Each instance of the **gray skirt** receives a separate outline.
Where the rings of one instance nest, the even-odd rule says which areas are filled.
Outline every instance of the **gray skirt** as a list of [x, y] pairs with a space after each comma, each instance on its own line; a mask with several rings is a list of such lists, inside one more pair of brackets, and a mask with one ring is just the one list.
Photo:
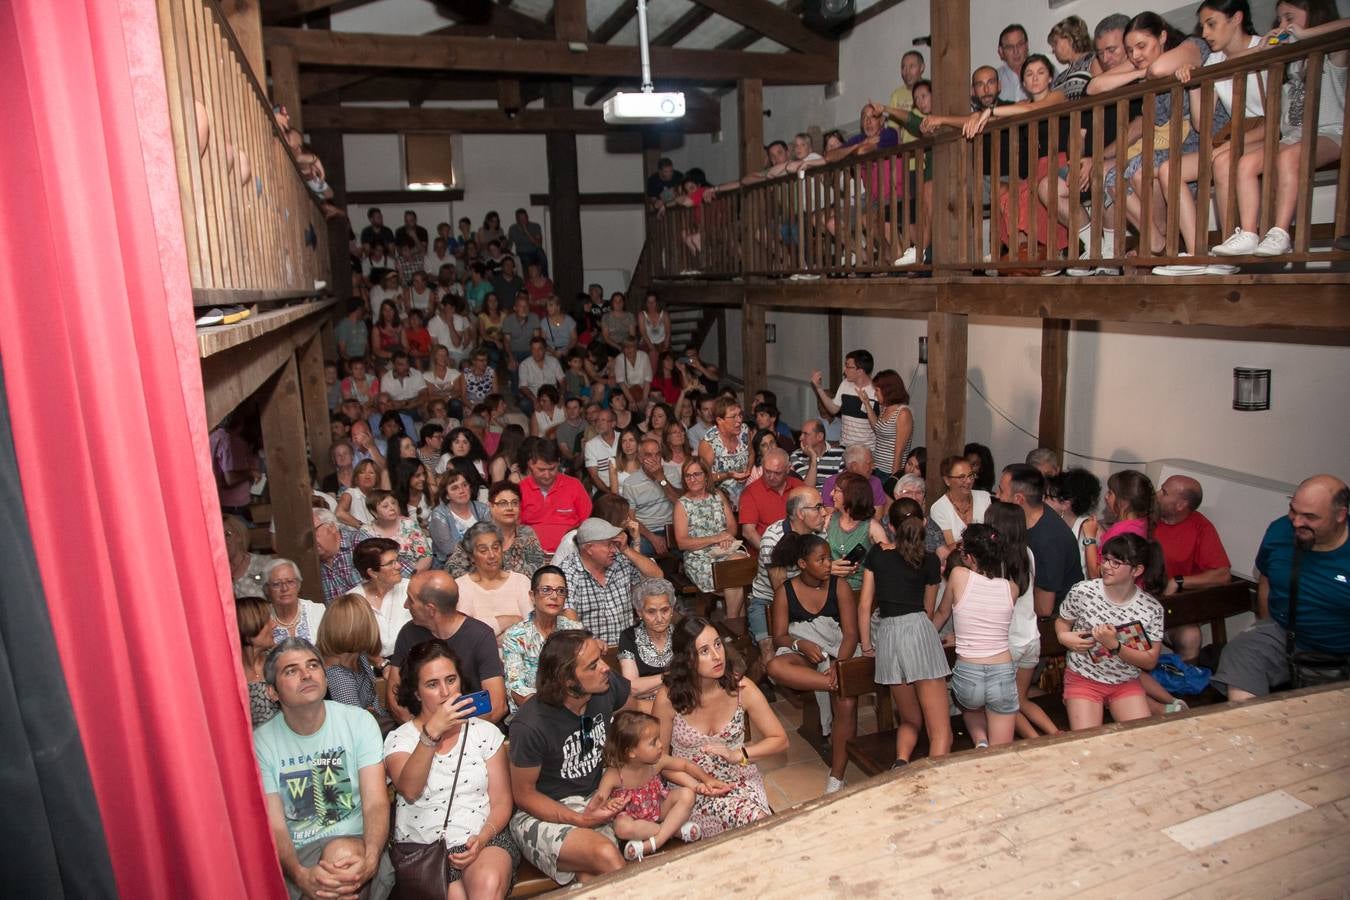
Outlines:
[[874, 617], [871, 626], [875, 656], [875, 681], [879, 684], [907, 684], [922, 680], [946, 678], [951, 671], [937, 631], [924, 613], [917, 612], [895, 617]]

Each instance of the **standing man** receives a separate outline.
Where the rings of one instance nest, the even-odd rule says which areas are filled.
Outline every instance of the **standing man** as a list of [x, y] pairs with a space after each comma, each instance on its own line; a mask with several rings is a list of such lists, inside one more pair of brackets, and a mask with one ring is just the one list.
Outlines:
[[528, 212], [521, 207], [515, 211], [515, 223], [509, 228], [507, 236], [522, 267], [526, 267], [532, 262], [539, 265], [541, 274], [548, 276], [548, 261], [543, 248], [543, 237], [540, 225], [529, 220]]
[[281, 712], [253, 732], [253, 744], [265, 795], [266, 809], [289, 897], [354, 897], [365, 889], [374, 900], [387, 898], [394, 884], [394, 871], [384, 851], [390, 823], [380, 730], [374, 718], [364, 709], [324, 699], [328, 688], [323, 661], [312, 643], [301, 638], [288, 638], [269, 651], [263, 668], [269, 697], [280, 705]]
[[[1225, 646], [1211, 682], [1235, 702], [1268, 695], [1272, 689], [1290, 680], [1289, 650], [1324, 655], [1317, 668], [1345, 673], [1350, 666], [1350, 544], [1347, 540], [1347, 512], [1350, 507], [1350, 488], [1338, 477], [1323, 474], [1303, 480], [1291, 500], [1288, 514], [1269, 525], [1257, 554], [1257, 622]], [[1289, 647], [1290, 602], [1295, 576], [1297, 587], [1294, 647]]]
[[1021, 71], [1029, 53], [1029, 43], [1026, 30], [1019, 24], [1011, 24], [1004, 28], [999, 37], [997, 51], [1002, 63], [997, 71], [1000, 85], [999, 96], [1014, 102], [1025, 102], [1028, 98], [1021, 84]]
[[841, 417], [841, 444], [846, 449], [857, 444], [870, 449], [874, 446], [875, 436], [863, 404], [869, 405], [876, 409], [877, 395], [870, 378], [873, 367], [873, 357], [869, 351], [859, 349], [846, 354], [842, 379], [832, 399], [823, 386], [823, 373], [819, 370], [814, 371], [810, 379], [819, 405], [824, 415]]
[[512, 794], [517, 810], [509, 821], [512, 834], [525, 859], [562, 886], [577, 879], [583, 882], [622, 869], [625, 863], [611, 824], [628, 799], [616, 798], [588, 811], [587, 802], [597, 789], [604, 770], [604, 751], [609, 722], [614, 713], [627, 705], [631, 694], [628, 681], [612, 672], [603, 660], [604, 645], [584, 630], [555, 631], [544, 643], [538, 663], [537, 692], [533, 700], [522, 705], [510, 725], [509, 753]]
[[659, 213], [664, 211], [666, 204], [672, 202], [677, 195], [684, 178], [683, 174], [674, 168], [673, 160], [663, 157], [658, 162], [657, 171], [648, 176], [646, 187], [647, 204], [651, 210]]
[[1049, 616], [1056, 613], [1070, 587], [1083, 579], [1077, 543], [1073, 532], [1060, 516], [1052, 512], [1048, 514], [1044, 505], [1045, 479], [1038, 470], [1026, 464], [1012, 464], [1003, 469], [996, 496], [999, 500], [1015, 504], [1022, 509], [1026, 523], [1028, 545], [1032, 552], [1035, 564], [1033, 603], [1038, 616]]
[[527, 465], [529, 474], [521, 482], [522, 511], [520, 520], [533, 528], [542, 548], [549, 554], [555, 553], [563, 536], [574, 529], [590, 516], [592, 506], [590, 498], [580, 481], [573, 477], [559, 472], [559, 452], [556, 442], [548, 441], [531, 441]]
[[911, 134], [906, 128], [909, 110], [914, 106], [913, 91], [914, 84], [923, 78], [925, 70], [925, 60], [918, 50], [909, 50], [901, 56], [900, 71], [902, 84], [891, 93], [886, 110], [896, 128], [901, 134], [902, 143], [917, 139], [917, 135]]

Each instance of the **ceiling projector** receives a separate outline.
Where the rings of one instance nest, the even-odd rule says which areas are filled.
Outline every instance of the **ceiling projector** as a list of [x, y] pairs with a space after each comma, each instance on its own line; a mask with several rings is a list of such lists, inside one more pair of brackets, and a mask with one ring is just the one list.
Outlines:
[[607, 124], [659, 124], [682, 118], [685, 113], [685, 99], [682, 92], [643, 92], [617, 93], [604, 103], [604, 119]]

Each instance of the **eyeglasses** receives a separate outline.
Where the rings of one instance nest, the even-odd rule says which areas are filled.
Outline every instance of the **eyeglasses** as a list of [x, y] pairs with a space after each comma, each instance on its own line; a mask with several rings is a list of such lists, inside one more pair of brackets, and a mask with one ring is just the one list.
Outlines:
[[376, 568], [386, 568], [399, 565], [399, 561], [397, 558], [381, 563]]
[[498, 500], [492, 501], [492, 505], [497, 507], [506, 508], [521, 507], [521, 501], [517, 499], [515, 500]]
[[1128, 565], [1122, 560], [1110, 557], [1103, 557], [1100, 562], [1100, 566], [1103, 570], [1110, 569], [1114, 570], [1119, 567]]
[[284, 579], [286, 580], [269, 581], [267, 584], [271, 587], [289, 589], [297, 587], [300, 581], [293, 579]]
[[801, 507], [803, 511], [820, 512], [824, 511], [826, 507], [823, 502], [812, 506]]
[[535, 592], [542, 597], [555, 596], [561, 598], [567, 598], [569, 594], [569, 589], [565, 586], [550, 586], [544, 585], [537, 588]]
[[946, 476], [954, 480], [975, 480], [975, 473], [971, 473], [958, 474], [954, 473], [948, 476]]

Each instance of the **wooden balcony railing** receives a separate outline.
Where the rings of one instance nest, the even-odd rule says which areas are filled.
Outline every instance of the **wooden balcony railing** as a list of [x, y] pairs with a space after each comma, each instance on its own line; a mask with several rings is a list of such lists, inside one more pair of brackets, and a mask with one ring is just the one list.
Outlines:
[[[1177, 263], [1267, 265], [1350, 262], [1350, 253], [1312, 249], [1350, 231], [1350, 142], [1341, 141], [1339, 158], [1314, 167], [1317, 129], [1305, 127], [1299, 147], [1297, 198], [1292, 224], [1276, 222], [1276, 159], [1281, 147], [1281, 95], [1287, 67], [1306, 67], [1304, 122], [1316, 123], [1324, 103], [1322, 76], [1328, 54], [1350, 47], [1350, 35], [1341, 32], [1267, 50], [1194, 71], [1189, 85], [1170, 78], [1152, 80], [1014, 118], [990, 120], [981, 135], [969, 141], [948, 128], [944, 134], [723, 193], [699, 208], [675, 207], [651, 221], [651, 263], [655, 277], [813, 274], [830, 275], [894, 272], [903, 251], [926, 243], [921, 200], [926, 155], [936, 168], [957, 165], [961, 192], [955, 205], [933, 196], [932, 210], [956, 209], [956, 237], [950, 244], [934, 243], [932, 265], [905, 266], [903, 271], [928, 270], [939, 276], [978, 272], [1105, 267], [1140, 275], [1155, 266]], [[1231, 81], [1235, 139], [1229, 142], [1233, 173], [1241, 155], [1261, 154], [1262, 164], [1258, 234], [1277, 224], [1291, 232], [1294, 252], [1277, 258], [1211, 256], [1210, 247], [1221, 243], [1238, 223], [1237, 177], [1219, 192], [1213, 180], [1215, 88]], [[1182, 192], [1193, 189], [1179, 178], [1170, 178], [1165, 191], [1155, 180], [1154, 150], [1181, 146], [1191, 128], [1199, 134], [1192, 227], [1182, 215]], [[1138, 215], [1135, 222], [1126, 220], [1128, 177], [1118, 177], [1102, 151], [1137, 121]], [[1059, 222], [1054, 205], [1064, 167], [1074, 181], [1089, 159], [1085, 191], [1069, 191], [1066, 222]], [[1245, 123], [1260, 135], [1243, 141], [1248, 80], [1263, 86], [1264, 119]], [[1166, 125], [1154, 125], [1154, 101], [1166, 92], [1176, 113]], [[1180, 116], [1186, 91], [1198, 92], [1194, 124]], [[1332, 201], [1332, 215], [1313, 218], [1313, 197]], [[1118, 236], [1108, 253], [1102, 243], [1108, 231]], [[1350, 95], [1339, 117], [1350, 122]], [[1048, 209], [1036, 199], [1041, 189], [1050, 203]], [[1182, 153], [1169, 154], [1174, 168]], [[702, 248], [695, 254], [694, 233]]]
[[196, 304], [242, 303], [315, 294], [315, 281], [328, 281], [327, 225], [274, 120], [270, 104], [215, 0], [158, 0], [158, 10], [189, 265]]

